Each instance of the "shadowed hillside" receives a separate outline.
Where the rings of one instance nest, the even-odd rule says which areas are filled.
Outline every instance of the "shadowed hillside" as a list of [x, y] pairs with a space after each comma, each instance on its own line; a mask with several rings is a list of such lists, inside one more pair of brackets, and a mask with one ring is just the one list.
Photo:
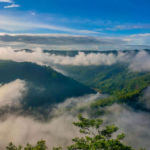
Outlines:
[[76, 81], [57, 72], [52, 69], [52, 68], [44, 66], [44, 67], [40, 66], [36, 64], [24, 62], [25, 63], [19, 63], [11, 61], [0, 61], [0, 82], [1, 84], [5, 84], [13, 81], [17, 79], [25, 80], [26, 81], [26, 85], [28, 89], [28, 93], [25, 97], [23, 103], [27, 106], [39, 106], [47, 104], [52, 104], [61, 102], [70, 97], [76, 97], [84, 95], [84, 94], [95, 93], [95, 91], [82, 84], [81, 84]]

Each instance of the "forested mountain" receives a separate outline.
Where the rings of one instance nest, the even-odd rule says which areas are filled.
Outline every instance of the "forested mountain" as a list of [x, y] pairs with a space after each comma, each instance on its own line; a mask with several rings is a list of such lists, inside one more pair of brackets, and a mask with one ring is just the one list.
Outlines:
[[[54, 65], [54, 69], [55, 68], [66, 73], [66, 75], [91, 88], [101, 92], [101, 93], [105, 93], [115, 97], [115, 101], [118, 100], [126, 102], [131, 100], [135, 100], [135, 97], [138, 97], [144, 89], [150, 85], [150, 72], [148, 71], [136, 72], [130, 70], [129, 68], [129, 64], [124, 62], [118, 62], [108, 65], [104, 64], [98, 65], [91, 65], [85, 66], [87, 65], [71, 65], [73, 64], [67, 65], [58, 64]], [[73, 57], [77, 56], [79, 52], [84, 52], [85, 56], [89, 54], [105, 54], [105, 56], [109, 55], [110, 54], [115, 56], [116, 57], [118, 56], [120, 52], [123, 54], [128, 54], [126, 55], [134, 57], [141, 51], [139, 50], [131, 50], [133, 51], [127, 50], [119, 51], [115, 50], [109, 51], [75, 51], [77, 50], [71, 51], [59, 51], [47, 50], [43, 50], [43, 53], [47, 53], [66, 57], [66, 56], [71, 58], [74, 59]], [[20, 51], [32, 52], [32, 50], [24, 49]], [[148, 54], [150, 54], [150, 50], [148, 49], [143, 50]], [[106, 99], [105, 102], [106, 104]]]
[[95, 93], [95, 91], [80, 83], [53, 70], [52, 68], [44, 66], [40, 66], [36, 64], [32, 63], [25, 62], [21, 63], [10, 61], [0, 61], [0, 82], [1, 84], [5, 84], [13, 81], [17, 79], [25, 80], [26, 81], [26, 85], [28, 89], [28, 93], [25, 97], [24, 100], [24, 104], [27, 106], [41, 106], [47, 104], [53, 104], [58, 103], [63, 101], [67, 98], [81, 96], [85, 94], [94, 93]]
[[118, 97], [121, 97], [140, 92], [143, 89], [150, 85], [150, 73], [148, 72], [144, 72], [140, 73], [132, 72], [128, 70], [128, 65], [119, 63], [117, 64], [116, 64], [108, 66], [102, 65], [104, 66], [61, 66], [61, 70], [62, 69], [68, 73], [68, 75], [81, 82], [92, 88], [98, 89], [99, 90], [103, 93], [113, 94], [114, 95]]
[[100, 106], [104, 106], [111, 105], [116, 102], [123, 103], [121, 102], [129, 103], [130, 107], [132, 104], [133, 106], [139, 108], [137, 109], [148, 110], [143, 105], [138, 102], [138, 98], [141, 94], [142, 96], [142, 91], [149, 86], [150, 86], [150, 72], [133, 72], [128, 69], [128, 64], [121, 63], [117, 63], [117, 64], [110, 65], [94, 66], [64, 66], [56, 66], [60, 69], [64, 71], [67, 75], [91, 88], [92, 88], [104, 94], [106, 94], [105, 93], [109, 95], [106, 99], [100, 100], [95, 101], [92, 105], [92, 108], [96, 108]]
[[[119, 52], [128, 53], [130, 52], [130, 50], [119, 50], [121, 51], [117, 50], [102, 51], [92, 50], [73, 50], [69, 51], [65, 50], [43, 50], [43, 53], [47, 53], [52, 54], [64, 56], [75, 57], [77, 55], [78, 55], [79, 52], [82, 52], [87, 55], [88, 54], [94, 53], [95, 54], [109, 54], [111, 53], [117, 55]], [[31, 53], [34, 51], [30, 49], [22, 49], [20, 50], [15, 50], [15, 52], [24, 51], [30, 53]], [[139, 52], [141, 50], [132, 50], [132, 52], [136, 53], [135, 54]], [[150, 50], [149, 49], [145, 49], [146, 52], [150, 53]]]

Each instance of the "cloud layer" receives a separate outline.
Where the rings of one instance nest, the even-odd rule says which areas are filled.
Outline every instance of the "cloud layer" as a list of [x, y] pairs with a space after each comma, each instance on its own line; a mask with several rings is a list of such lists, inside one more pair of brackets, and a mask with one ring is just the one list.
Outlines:
[[91, 36], [87, 36], [67, 35], [51, 34], [44, 35], [44, 34], [39, 35], [29, 34], [19, 35], [15, 34], [9, 35], [1, 34], [0, 37], [0, 41], [3, 42], [15, 42], [29, 44], [47, 45], [96, 45], [113, 44], [121, 44], [126, 43], [125, 41], [118, 39], [112, 39], [100, 38]]
[[143, 148], [149, 149], [149, 144], [150, 134], [149, 130], [150, 122], [148, 118], [150, 117], [150, 114], [148, 113], [134, 111], [134, 110], [127, 106], [122, 106], [115, 104], [115, 105], [105, 108], [108, 111], [110, 111], [110, 114], [107, 115], [102, 118], [104, 119], [106, 124], [114, 124], [119, 127], [119, 132], [117, 133], [125, 133], [126, 135], [126, 137], [124, 141], [127, 145], [131, 145], [134, 149], [138, 149], [141, 147], [145, 147]]
[[[57, 112], [63, 108], [71, 107], [71, 103], [74, 103], [74, 107], [76, 105], [82, 104], [83, 105], [90, 101], [97, 99], [100, 95], [101, 94], [96, 94], [86, 95], [82, 97], [76, 98], [71, 98], [65, 101], [65, 102], [54, 107], [53, 112], [51, 110], [49, 115], [52, 117], [51, 120], [45, 122], [43, 121], [35, 120], [34, 111], [36, 111], [31, 109], [30, 110], [33, 114], [33, 116], [23, 115], [19, 113], [12, 113], [7, 110], [5, 109], [10, 109], [11, 110], [15, 103], [15, 105], [18, 110], [16, 111], [20, 112], [23, 111], [21, 105], [20, 101], [24, 96], [25, 92], [26, 94], [27, 88], [25, 82], [21, 80], [17, 80], [10, 83], [3, 85], [1, 85], [0, 90], [1, 95], [0, 96], [0, 108], [3, 108], [5, 106], [10, 106], [5, 108], [4, 112], [5, 110], [8, 114], [0, 117], [0, 134], [1, 134], [0, 138], [1, 142], [0, 149], [4, 149], [8, 144], [9, 142], [13, 142], [14, 144], [19, 145], [21, 144], [25, 146], [29, 141], [32, 144], [36, 144], [37, 141], [43, 139], [47, 141], [47, 146], [51, 149], [58, 146], [66, 147], [66, 146], [71, 144], [72, 143], [71, 139], [75, 137], [80, 135], [77, 128], [75, 128], [72, 124], [73, 121], [77, 120], [76, 116], [70, 115], [63, 111], [59, 114], [59, 117]], [[53, 117], [53, 115], [57, 115], [57, 117]], [[49, 113], [48, 110], [47, 113]], [[45, 108], [40, 108], [43, 109]], [[13, 126], [12, 124], [13, 121]]]
[[43, 53], [41, 49], [39, 48], [34, 49], [34, 52], [32, 53], [28, 53], [24, 51], [14, 52], [14, 50], [9, 47], [7, 48], [0, 48], [0, 59], [5, 60], [11, 60], [19, 62], [25, 62], [23, 61], [34, 62], [43, 65], [48, 65], [50, 66], [55, 64], [66, 65], [77, 65], [75, 66], [81, 65], [85, 66], [92, 65], [111, 65], [117, 62], [117, 61], [122, 62], [122, 61], [124, 62], [132, 56], [129, 55], [121, 52], [117, 55], [111, 53], [109, 54], [97, 53], [99, 54], [91, 53], [86, 55], [85, 53], [81, 52], [80, 52], [74, 57], [65, 56], [52, 54], [47, 53]]
[[150, 71], [150, 55], [148, 52], [144, 51], [140, 51], [136, 54], [131, 52], [127, 53], [119, 51], [118, 54], [108, 53], [110, 54], [100, 53], [94, 53], [86, 54], [82, 52], [80, 52], [74, 57], [65, 56], [52, 54], [47, 53], [43, 53], [42, 49], [38, 48], [34, 49], [35, 50], [31, 53], [28, 53], [24, 51], [21, 51], [15, 52], [12, 48], [8, 47], [1, 47], [0, 50], [0, 59], [5, 60], [11, 60], [19, 62], [23, 62], [27, 61], [28, 62], [33, 62], [42, 65], [52, 66], [55, 65], [71, 65], [78, 66], [101, 65], [111, 65], [117, 63], [125, 63], [129, 65], [129, 69], [132, 71], [137, 72]]
[[[0, 118], [0, 138], [1, 142], [0, 149], [4, 149], [9, 142], [12, 142], [17, 145], [24, 145], [28, 142], [35, 144], [39, 140], [43, 139], [47, 141], [47, 146], [51, 149], [58, 146], [66, 147], [72, 143], [71, 139], [75, 137], [80, 137], [78, 129], [72, 125], [72, 122], [77, 120], [76, 115], [78, 113], [78, 109], [74, 109], [73, 111], [69, 111], [69, 114], [63, 111], [55, 117], [48, 121], [43, 122], [36, 120], [32, 117], [19, 115], [15, 114], [8, 114], [6, 118]], [[125, 105], [121, 106], [117, 104], [112, 105], [114, 106], [110, 106], [103, 108], [99, 108], [100, 110], [107, 111], [107, 114], [101, 118], [104, 119], [104, 125], [110, 125], [114, 124], [120, 128], [119, 132], [116, 134], [122, 133], [122, 132], [126, 134], [125, 143], [129, 145], [133, 146], [133, 148], [137, 149], [141, 146], [149, 149], [149, 144], [150, 134], [149, 129], [150, 123], [149, 119], [150, 115], [149, 113], [141, 112], [136, 112], [131, 108]], [[16, 81], [0, 86], [1, 98], [2, 100], [12, 105], [14, 104], [14, 100], [17, 101], [24, 97], [22, 91], [26, 91], [25, 82], [20, 80], [16, 80]], [[68, 99], [63, 103], [54, 108], [54, 116], [56, 116], [56, 110], [58, 111], [63, 108], [67, 108], [73, 105], [78, 107], [79, 103], [83, 106], [89, 102], [101, 97], [99, 93], [85, 96], [77, 98], [72, 98]], [[0, 107], [3, 107], [3, 103], [0, 103]], [[89, 116], [86, 114], [82, 114], [86, 117]], [[13, 121], [13, 126], [12, 124]]]
[[0, 33], [0, 45], [3, 46], [8, 46], [8, 45], [12, 46], [16, 48], [27, 48], [42, 47], [43, 49], [64, 50], [77, 50], [75, 49], [82, 50], [122, 50], [127, 49], [125, 50], [142, 49], [149, 49], [150, 47], [149, 42], [150, 44], [150, 34], [139, 34], [127, 36], [117, 37], [108, 37], [104, 35], [98, 36], [88, 36], [87, 34], [93, 33], [91, 32], [93, 31], [78, 30], [60, 27], [58, 26], [42, 24], [38, 24], [36, 21], [20, 22], [18, 24], [18, 19], [11, 20], [11, 18], [5, 18], [4, 16], [0, 16], [1, 21], [0, 24], [0, 29], [3, 30], [10, 30], [8, 31], [13, 32], [16, 30], [22, 30], [41, 29], [45, 29], [63, 31], [66, 33], [71, 32], [76, 34], [77, 35], [61, 34], [28, 34], [30, 33], [14, 34]]

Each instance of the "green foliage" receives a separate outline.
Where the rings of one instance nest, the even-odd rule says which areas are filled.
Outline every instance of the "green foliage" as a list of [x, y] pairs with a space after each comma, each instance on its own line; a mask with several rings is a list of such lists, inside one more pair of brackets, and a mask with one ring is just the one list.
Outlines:
[[6, 147], [6, 150], [22, 150], [22, 146], [21, 145], [17, 147], [11, 142], [12, 143], [8, 143], [10, 144]]
[[62, 148], [60, 147], [56, 148], [53, 148], [53, 150], [62, 150]]
[[34, 149], [37, 150], [46, 150], [47, 148], [45, 144], [45, 141], [41, 140], [42, 141], [38, 141]]
[[103, 99], [97, 100], [91, 103], [91, 108], [94, 109], [99, 108], [97, 107], [102, 107], [109, 106], [116, 102], [118, 102], [116, 98], [114, 96], [110, 96], [108, 97]]
[[25, 150], [33, 150], [34, 148], [35, 147], [30, 144], [28, 142], [26, 146], [24, 149]]
[[73, 139], [74, 144], [68, 147], [68, 150], [133, 150], [130, 146], [126, 146], [125, 144], [120, 141], [123, 140], [125, 136], [124, 134], [118, 135], [116, 139], [113, 139], [112, 137], [113, 133], [117, 132], [119, 128], [114, 125], [110, 126], [106, 126], [104, 129], [100, 130], [101, 127], [103, 122], [101, 119], [87, 119], [83, 117], [80, 115], [78, 115], [79, 122], [74, 122], [73, 124], [78, 127], [80, 128], [80, 133], [88, 134], [90, 136], [86, 136], [81, 138], [77, 138]]
[[102, 93], [105, 93], [110, 95], [109, 97], [102, 100], [97, 100], [99, 101], [92, 103], [92, 108], [103, 107], [109, 105], [111, 105], [116, 102], [120, 103], [125, 102], [134, 101], [136, 97], [140, 96], [142, 92], [142, 90], [149, 86], [150, 84], [150, 72], [143, 72], [141, 73], [129, 71], [128, 64], [122, 63], [117, 63], [117, 64], [106, 66], [108, 65], [96, 66], [61, 66], [61, 70], [62, 69], [67, 72], [70, 76], [71, 77], [84, 84]]
[[[28, 143], [26, 146], [27, 147], [24, 147], [24, 150], [47, 150], [47, 148], [45, 144], [45, 141], [41, 140], [40, 142], [39, 140], [35, 146], [32, 146], [32, 145]], [[6, 150], [22, 150], [23, 148], [22, 146], [16, 147], [13, 143], [9, 143], [9, 144], [6, 148]]]

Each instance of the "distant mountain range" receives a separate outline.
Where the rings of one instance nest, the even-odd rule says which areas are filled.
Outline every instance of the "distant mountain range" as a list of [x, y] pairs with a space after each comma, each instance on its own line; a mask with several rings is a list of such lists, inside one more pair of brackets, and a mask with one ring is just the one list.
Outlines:
[[[70, 51], [64, 50], [43, 50], [43, 53], [56, 54], [54, 55], [68, 56], [73, 57], [77, 55], [78, 55], [79, 52], [82, 52], [86, 54], [95, 53], [95, 54], [100, 53], [107, 54], [112, 53], [117, 55], [119, 51], [120, 52], [127, 53], [127, 52], [131, 52], [131, 51], [131, 50], [115, 50], [103, 51], [89, 50], [68, 50]], [[24, 51], [29, 52], [27, 53], [31, 53], [34, 51], [30, 49], [23, 49], [21, 50], [15, 50], [15, 52]], [[132, 50], [133, 53], [134, 52], [135, 54], [139, 52], [141, 50]], [[150, 54], [150, 50], [148, 49], [144, 49], [144, 50]]]

